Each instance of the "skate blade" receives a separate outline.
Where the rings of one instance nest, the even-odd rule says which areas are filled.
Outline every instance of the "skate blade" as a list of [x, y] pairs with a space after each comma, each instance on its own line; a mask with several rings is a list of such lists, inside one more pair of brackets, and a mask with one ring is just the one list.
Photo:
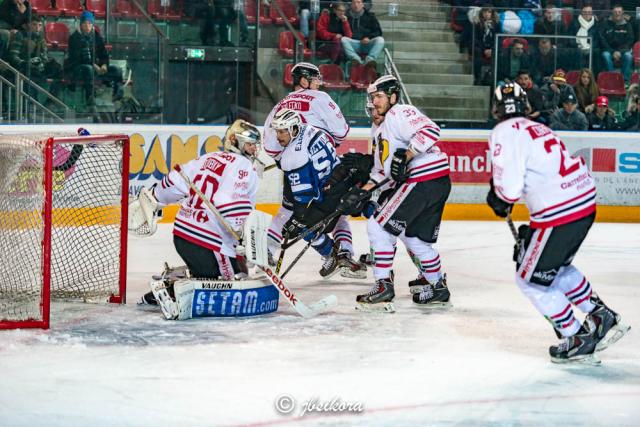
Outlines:
[[604, 350], [618, 341], [630, 330], [630, 326], [619, 322], [609, 330], [605, 336], [596, 346], [596, 353]]
[[392, 313], [396, 311], [393, 302], [385, 302], [383, 303], [374, 303], [376, 304], [368, 303], [356, 303], [355, 309], [358, 311], [369, 312]]
[[578, 356], [568, 359], [562, 359], [551, 357], [551, 362], [556, 364], [571, 365], [578, 365], [582, 364], [583, 365], [598, 366], [601, 364], [601, 360], [595, 354], [584, 355]]
[[427, 304], [423, 304], [415, 303], [414, 301], [414, 306], [424, 310], [442, 310], [452, 308], [453, 306], [450, 301], [446, 301], [448, 302], [432, 302]]
[[366, 270], [362, 270], [354, 271], [350, 270], [349, 268], [343, 267], [340, 272], [340, 276], [342, 277], [356, 279], [366, 279], [367, 275]]

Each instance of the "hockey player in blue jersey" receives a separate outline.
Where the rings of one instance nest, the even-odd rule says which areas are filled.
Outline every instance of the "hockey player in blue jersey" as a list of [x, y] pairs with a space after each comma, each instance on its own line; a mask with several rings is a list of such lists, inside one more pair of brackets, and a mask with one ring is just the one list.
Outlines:
[[[280, 166], [292, 191], [293, 199], [293, 214], [282, 229], [284, 239], [291, 239], [321, 221], [335, 211], [340, 199], [351, 187], [357, 183], [361, 174], [356, 170], [349, 170], [342, 166], [330, 137], [325, 131], [310, 125], [304, 125], [298, 112], [286, 108], [276, 112], [270, 127], [275, 130], [278, 142], [283, 149], [280, 161]], [[305, 240], [311, 240], [311, 245], [324, 259], [323, 265], [319, 273], [326, 278], [336, 273], [339, 268], [347, 269], [355, 275], [366, 272], [366, 266], [353, 260], [349, 251], [342, 248], [326, 234], [332, 231], [340, 217], [336, 217], [322, 232], [305, 236]], [[369, 171], [365, 169], [365, 178]]]

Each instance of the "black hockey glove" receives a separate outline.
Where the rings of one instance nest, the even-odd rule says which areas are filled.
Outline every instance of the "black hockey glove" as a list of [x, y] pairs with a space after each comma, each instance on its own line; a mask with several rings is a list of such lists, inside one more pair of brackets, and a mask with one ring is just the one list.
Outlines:
[[358, 216], [363, 210], [371, 197], [371, 192], [355, 187], [354, 187], [341, 198], [337, 208], [337, 210], [346, 215]]
[[407, 169], [408, 167], [408, 162], [407, 158], [406, 149], [399, 148], [394, 153], [390, 168], [391, 176], [395, 181], [401, 183], [407, 180], [409, 176]]
[[506, 218], [508, 213], [512, 211], [513, 204], [504, 201], [498, 197], [495, 191], [492, 178], [490, 181], [490, 189], [487, 195], [486, 199], [487, 203], [498, 217]]
[[526, 248], [525, 244], [528, 237], [531, 231], [531, 229], [528, 225], [524, 224], [518, 227], [518, 237], [516, 242], [514, 245], [513, 261], [520, 265], [524, 255], [524, 251]]
[[370, 173], [374, 163], [373, 155], [358, 153], [349, 153], [351, 152], [344, 154], [341, 159], [341, 164], [345, 166], [348, 170], [352, 171], [355, 181], [360, 182], [366, 182], [369, 178]]
[[293, 216], [284, 224], [282, 232], [284, 240], [290, 240], [296, 237], [300, 234], [306, 229], [306, 225], [297, 219]]

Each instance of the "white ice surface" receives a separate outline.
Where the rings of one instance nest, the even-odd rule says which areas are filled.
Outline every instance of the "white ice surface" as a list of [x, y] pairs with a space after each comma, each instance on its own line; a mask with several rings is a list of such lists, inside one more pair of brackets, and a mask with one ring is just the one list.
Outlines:
[[[355, 295], [369, 289], [370, 283], [337, 278], [323, 282], [315, 270], [319, 270], [319, 257], [310, 250], [285, 280], [306, 304], [334, 292], [340, 301], [334, 312], [304, 321], [281, 299], [279, 313], [262, 317], [235, 319], [201, 319], [182, 322], [164, 321], [159, 313], [140, 310], [134, 302], [146, 291], [149, 276], [160, 271], [164, 260], [175, 266], [181, 263], [171, 244], [170, 225], [161, 225], [158, 233], [149, 239], [130, 238], [127, 306], [72, 304], [54, 305], [50, 330], [0, 331], [0, 426], [228, 426], [232, 425], [379, 426], [467, 425], [532, 426], [636, 426], [640, 425], [640, 266], [640, 224], [595, 224], [575, 261], [607, 304], [619, 312], [633, 330], [617, 344], [601, 353], [602, 366], [558, 366], [549, 362], [547, 348], [557, 341], [551, 327], [518, 290], [513, 280], [512, 241], [506, 225], [500, 222], [444, 222], [438, 245], [455, 306], [447, 311], [426, 312], [412, 305], [406, 283], [415, 277], [415, 269], [401, 246], [396, 257], [396, 314], [357, 313], [353, 308]], [[335, 398], [365, 406], [363, 414], [316, 414], [300, 417], [301, 405], [314, 397], [325, 403]], [[299, 404], [290, 416], [278, 414], [273, 406], [277, 395], [290, 394]], [[368, 250], [364, 221], [352, 222], [358, 254]], [[289, 260], [302, 248], [297, 246], [288, 251]]]

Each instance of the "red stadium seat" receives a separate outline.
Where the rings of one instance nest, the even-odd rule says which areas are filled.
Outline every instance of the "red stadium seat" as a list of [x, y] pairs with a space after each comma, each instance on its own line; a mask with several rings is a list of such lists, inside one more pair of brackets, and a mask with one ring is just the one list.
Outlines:
[[107, 0], [86, 0], [86, 9], [90, 11], [98, 18], [104, 18], [106, 15], [106, 4]]
[[116, 0], [115, 5], [115, 11], [111, 14], [117, 18], [134, 19], [138, 19], [142, 17], [142, 14], [138, 8], [129, 0]]
[[80, 16], [83, 10], [82, 4], [80, 0], [56, 0], [57, 8], [61, 11], [63, 15], [68, 16]]
[[635, 67], [640, 67], [640, 41], [639, 41], [635, 43], [633, 47], [633, 56]]
[[182, 16], [182, 2], [172, 2], [172, 6], [162, 6], [162, 0], [148, 0], [147, 5], [147, 11], [150, 15], [156, 19], [176, 21], [181, 20]]
[[636, 72], [634, 72], [631, 77], [630, 84], [640, 84], [640, 73]]
[[61, 11], [51, 6], [51, 0], [31, 0], [30, 3], [33, 11], [42, 16], [57, 16], [61, 15]]
[[376, 80], [377, 76], [376, 69], [359, 64], [352, 67], [350, 75], [350, 83], [353, 88], [357, 90], [366, 90], [370, 83]]
[[285, 66], [283, 74], [283, 82], [284, 86], [288, 87], [292, 87], [294, 86], [293, 82], [292, 69], [294, 65], [293, 63], [287, 63]]
[[625, 84], [623, 76], [620, 72], [613, 72], [603, 71], [598, 74], [597, 80], [597, 84], [601, 95], [617, 97], [625, 97], [626, 95]]
[[67, 26], [62, 22], [50, 22], [45, 24], [45, 38], [47, 45], [50, 49], [65, 50], [68, 46], [69, 34], [69, 30]]
[[566, 83], [572, 86], [576, 85], [578, 82], [580, 78], [580, 70], [572, 70], [568, 72], [567, 73], [565, 77], [566, 79]]
[[[288, 31], [279, 33], [279, 40], [278, 49], [279, 53], [286, 57], [293, 57], [294, 53], [295, 39], [293, 34]], [[304, 57], [307, 58], [311, 57], [312, 53], [310, 49], [308, 49], [306, 45], [306, 41], [301, 33], [299, 33], [300, 38], [304, 41]]]
[[457, 8], [453, 8], [451, 9], [450, 22], [450, 28], [457, 33], [461, 33], [463, 30], [463, 26], [458, 23], [457, 22], [457, 18], [458, 12]]
[[291, 25], [295, 26], [298, 24], [299, 20], [297, 13], [297, 8], [292, 4], [290, 0], [274, 0], [270, 9], [269, 16], [274, 24], [280, 26], [284, 25], [284, 21], [273, 5], [273, 3], [277, 4], [287, 18]]
[[331, 90], [337, 90], [341, 91], [346, 90], [350, 90], [351, 86], [349, 82], [345, 81], [343, 72], [339, 65], [333, 64], [323, 64], [319, 66], [319, 69], [323, 79], [323, 84], [326, 89]]
[[[250, 1], [245, 1], [245, 14], [248, 24], [252, 25], [256, 24], [256, 18], [258, 14], [256, 12], [256, 2], [254, 0]], [[267, 14], [264, 5], [260, 1], [259, 26], [269, 25], [273, 22]]]

